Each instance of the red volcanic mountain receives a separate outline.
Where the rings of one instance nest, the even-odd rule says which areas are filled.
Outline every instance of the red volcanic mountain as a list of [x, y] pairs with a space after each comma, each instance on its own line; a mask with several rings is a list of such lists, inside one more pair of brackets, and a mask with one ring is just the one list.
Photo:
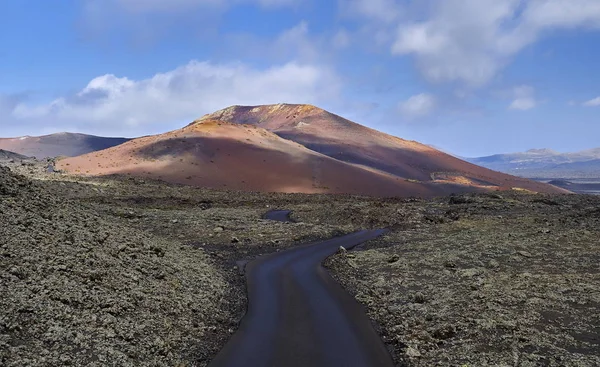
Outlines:
[[184, 128], [163, 134], [135, 139], [124, 144], [101, 151], [59, 161], [56, 168], [72, 173], [92, 175], [127, 174], [207, 187], [257, 191], [320, 193], [345, 193], [384, 196], [420, 196], [427, 197], [458, 192], [520, 188], [538, 192], [566, 192], [556, 187], [499, 173], [465, 162], [417, 142], [403, 140], [365, 127], [313, 106], [280, 104], [268, 106], [248, 107], [235, 106], [203, 117]]
[[121, 144], [129, 140], [125, 138], [111, 138], [72, 133], [57, 133], [49, 135], [32, 137], [28, 136], [13, 138], [0, 138], [0, 148], [23, 155], [33, 157], [40, 159], [49, 157], [68, 156], [76, 156], [99, 150], [101, 150]]
[[495, 187], [500, 189], [523, 188], [538, 192], [554, 192], [555, 188], [536, 182], [496, 172], [461, 160], [427, 145], [398, 138], [358, 124], [319, 108], [308, 105], [277, 104], [273, 105], [248, 107], [244, 106], [233, 106], [202, 117], [191, 125], [200, 123], [206, 119], [213, 119], [257, 126], [273, 132], [283, 138], [299, 143], [310, 149], [341, 161], [385, 172], [401, 178], [427, 183], [438, 182], [453, 182], [470, 186], [483, 187]]

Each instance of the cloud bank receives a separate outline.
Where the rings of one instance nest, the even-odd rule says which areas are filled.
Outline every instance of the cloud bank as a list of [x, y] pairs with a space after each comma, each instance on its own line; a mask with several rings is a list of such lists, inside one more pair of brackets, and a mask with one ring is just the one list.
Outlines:
[[129, 136], [140, 134], [152, 126], [161, 126], [160, 131], [166, 131], [165, 126], [175, 128], [204, 114], [235, 104], [248, 105], [294, 102], [321, 104], [336, 98], [340, 89], [338, 77], [331, 70], [315, 65], [292, 62], [264, 69], [256, 69], [242, 63], [216, 64], [209, 62], [192, 61], [188, 64], [143, 80], [133, 80], [108, 74], [94, 78], [80, 91], [72, 95], [62, 97], [45, 104], [34, 104], [5, 99], [4, 120], [43, 127], [47, 130], [60, 130], [64, 127], [88, 132], [117, 134]]
[[417, 68], [428, 81], [434, 83], [458, 82], [471, 87], [481, 87], [495, 78], [501, 70], [509, 64], [515, 55], [553, 30], [582, 29], [600, 29], [600, 0], [428, 0], [411, 2], [404, 0], [341, 0], [343, 14], [364, 20], [372, 32], [371, 39], [390, 39], [390, 51], [393, 55], [413, 57]]

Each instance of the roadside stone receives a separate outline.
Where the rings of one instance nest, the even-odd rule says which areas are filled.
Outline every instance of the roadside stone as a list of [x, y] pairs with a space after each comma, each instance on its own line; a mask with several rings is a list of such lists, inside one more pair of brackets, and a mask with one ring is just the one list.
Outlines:
[[456, 221], [460, 220], [460, 214], [456, 211], [452, 210], [448, 210], [445, 214], [447, 218], [452, 219], [450, 220]]
[[417, 349], [412, 347], [408, 347], [405, 352], [408, 357], [412, 358], [416, 358], [421, 357], [421, 354]]
[[488, 267], [494, 269], [498, 268], [500, 265], [500, 264], [497, 260], [493, 259], [488, 262]]
[[446, 324], [438, 328], [433, 332], [432, 336], [437, 339], [444, 340], [452, 338], [456, 333], [454, 326]]
[[522, 256], [527, 258], [531, 258], [532, 256], [532, 254], [526, 251], [517, 251], [517, 255], [518, 254]]
[[424, 294], [420, 292], [418, 292], [414, 295], [414, 299], [413, 297], [415, 303], [422, 304], [426, 302], [426, 298]]
[[449, 200], [449, 204], [453, 205], [462, 204], [467, 204], [472, 203], [475, 201], [471, 198], [466, 196], [463, 196], [451, 195]]
[[460, 272], [460, 274], [464, 277], [472, 277], [477, 276], [482, 274], [484, 272], [480, 269], [476, 268], [471, 268], [469, 269], [465, 269]]
[[455, 263], [454, 259], [447, 259], [444, 263], [444, 267], [451, 269], [457, 268], [456, 267], [456, 261]]

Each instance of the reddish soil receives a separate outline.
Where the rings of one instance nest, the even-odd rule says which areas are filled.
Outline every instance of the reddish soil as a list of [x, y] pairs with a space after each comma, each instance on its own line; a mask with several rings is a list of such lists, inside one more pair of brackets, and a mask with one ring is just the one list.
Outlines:
[[109, 149], [59, 161], [56, 168], [71, 173], [86, 175], [125, 174], [162, 180], [173, 183], [246, 191], [316, 193], [344, 193], [377, 196], [412, 196], [429, 197], [469, 191], [504, 190], [518, 188], [538, 192], [558, 193], [567, 191], [552, 186], [491, 171], [460, 160], [417, 142], [404, 140], [367, 128], [313, 106], [301, 105], [273, 105], [256, 107], [232, 107], [203, 117], [184, 128], [163, 134], [139, 138]]
[[517, 188], [538, 192], [556, 193], [565, 191], [545, 184], [493, 171], [464, 161], [423, 144], [398, 138], [358, 124], [316, 107], [308, 105], [279, 104], [275, 105], [251, 107], [235, 106], [205, 116], [194, 123], [199, 123], [206, 119], [213, 119], [258, 126], [273, 132], [282, 137], [299, 143], [313, 150], [339, 160], [373, 168], [406, 179], [427, 182], [452, 182], [469, 186], [490, 187], [503, 190]]
[[74, 174], [93, 175], [126, 174], [163, 180], [174, 183], [197, 185], [205, 187], [252, 191], [323, 193], [348, 193], [380, 196], [389, 195], [410, 195], [431, 196], [438, 192], [437, 188], [406, 181], [392, 175], [342, 162], [310, 150], [303, 146], [285, 139], [256, 126], [225, 123], [218, 121], [203, 121], [205, 122], [164, 134], [136, 139], [116, 147], [73, 158], [62, 159], [57, 162], [57, 168]]

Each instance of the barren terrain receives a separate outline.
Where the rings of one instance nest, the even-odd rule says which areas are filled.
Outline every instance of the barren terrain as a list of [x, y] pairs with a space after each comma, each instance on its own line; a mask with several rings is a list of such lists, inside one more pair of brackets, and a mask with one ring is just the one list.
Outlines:
[[[0, 170], [0, 340], [0, 364], [9, 366], [108, 365], [205, 366], [234, 332], [245, 309], [244, 263], [259, 256], [316, 239], [327, 238], [364, 228], [390, 228], [389, 235], [364, 245], [362, 250], [337, 254], [326, 263], [345, 288], [363, 304], [398, 365], [419, 366], [474, 366], [495, 365], [518, 366], [599, 366], [600, 302], [599, 246], [600, 197], [569, 195], [532, 195], [517, 191], [464, 195], [431, 200], [409, 199], [380, 199], [343, 195], [270, 194], [201, 189], [127, 177], [86, 178], [46, 173], [44, 167], [12, 165], [12, 170], [28, 177]], [[260, 219], [265, 212], [273, 208], [290, 209], [295, 223], [280, 223]]]
[[233, 190], [283, 192], [322, 193], [367, 193], [380, 196], [408, 192], [429, 197], [439, 190], [434, 186], [410, 182], [389, 174], [345, 163], [319, 153], [260, 128], [217, 121], [205, 121], [202, 123], [159, 135], [140, 138], [110, 149], [57, 161], [57, 168], [72, 173], [87, 176], [102, 176], [114, 174], [125, 174], [135, 177], [158, 179], [174, 183]]
[[111, 148], [75, 157], [57, 160], [56, 167], [61, 171], [82, 176], [96, 177], [118, 174], [147, 179], [156, 179], [171, 183], [230, 190], [272, 192], [349, 194], [374, 196], [433, 197], [455, 193], [511, 190], [517, 188], [546, 193], [563, 193], [567, 190], [550, 185], [489, 170], [461, 160], [418, 142], [405, 140], [371, 129], [310, 105], [279, 104], [253, 107], [234, 106], [203, 117], [183, 128], [157, 135], [141, 137]]

